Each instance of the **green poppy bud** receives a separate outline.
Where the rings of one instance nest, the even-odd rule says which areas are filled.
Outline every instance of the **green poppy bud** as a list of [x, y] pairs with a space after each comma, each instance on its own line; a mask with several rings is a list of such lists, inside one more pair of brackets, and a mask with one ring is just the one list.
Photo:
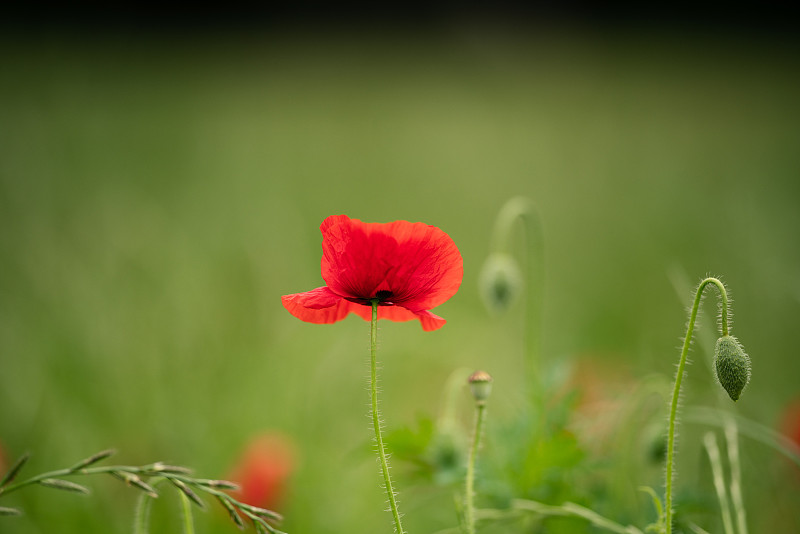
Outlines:
[[732, 336], [723, 336], [717, 340], [715, 351], [715, 366], [717, 379], [733, 401], [737, 401], [742, 391], [748, 383], [751, 375], [751, 361], [736, 338]]
[[473, 373], [468, 380], [472, 394], [477, 403], [484, 403], [491, 393], [492, 381], [492, 377], [484, 371], [479, 370]]
[[523, 280], [521, 272], [517, 263], [511, 255], [504, 253], [492, 253], [484, 263], [479, 278], [479, 290], [484, 303], [492, 313], [501, 313], [508, 309], [519, 296], [522, 290]]

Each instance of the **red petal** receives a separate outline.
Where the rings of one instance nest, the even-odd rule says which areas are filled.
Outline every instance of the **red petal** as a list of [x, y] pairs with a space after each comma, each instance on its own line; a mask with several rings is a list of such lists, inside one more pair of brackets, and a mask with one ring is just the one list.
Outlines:
[[317, 324], [330, 324], [341, 320], [349, 314], [352, 303], [335, 294], [327, 287], [321, 287], [307, 292], [282, 296], [282, 302], [285, 308], [294, 316], [304, 321]]
[[275, 433], [269, 433], [258, 437], [251, 441], [242, 457], [227, 479], [240, 485], [240, 490], [231, 492], [242, 502], [255, 506], [271, 509], [275, 509], [279, 503], [286, 486], [286, 482], [294, 469], [295, 459], [294, 447], [289, 439], [281, 434]]
[[363, 222], [340, 215], [326, 218], [321, 227], [323, 240], [322, 276], [333, 292], [351, 298], [369, 299], [375, 297], [378, 291], [391, 291], [390, 301], [414, 312], [430, 309], [444, 302], [457, 292], [463, 277], [463, 261], [457, 247], [449, 236], [438, 228], [421, 223], [398, 221], [384, 224]]
[[[285, 308], [294, 316], [306, 322], [318, 324], [330, 324], [342, 320], [351, 312], [355, 313], [365, 320], [370, 321], [372, 312], [371, 306], [349, 301], [335, 294], [327, 287], [322, 287], [306, 292], [282, 296], [282, 302]], [[446, 321], [442, 318], [428, 311], [415, 312], [400, 306], [379, 306], [378, 311], [378, 319], [388, 319], [394, 321], [401, 322], [419, 319], [425, 331], [435, 330], [442, 327]]]
[[422, 325], [423, 331], [431, 331], [436, 330], [442, 327], [446, 322], [446, 320], [439, 316], [429, 311], [425, 310], [426, 311], [417, 312], [416, 314]]

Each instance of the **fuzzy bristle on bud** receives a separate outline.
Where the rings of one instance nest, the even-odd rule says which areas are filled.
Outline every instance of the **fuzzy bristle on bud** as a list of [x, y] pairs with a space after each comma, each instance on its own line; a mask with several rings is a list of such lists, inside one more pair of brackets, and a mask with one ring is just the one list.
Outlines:
[[487, 372], [479, 370], [473, 373], [468, 380], [472, 394], [476, 401], [480, 403], [484, 403], [491, 393], [492, 381], [492, 377]]
[[742, 391], [749, 382], [751, 374], [751, 364], [749, 356], [745, 353], [741, 345], [734, 336], [723, 336], [717, 340], [714, 360], [717, 379], [733, 401], [737, 401]]
[[479, 278], [479, 286], [480, 294], [487, 308], [493, 313], [501, 313], [507, 310], [519, 296], [522, 292], [523, 278], [517, 263], [509, 254], [501, 253], [492, 253], [487, 259], [482, 268]]

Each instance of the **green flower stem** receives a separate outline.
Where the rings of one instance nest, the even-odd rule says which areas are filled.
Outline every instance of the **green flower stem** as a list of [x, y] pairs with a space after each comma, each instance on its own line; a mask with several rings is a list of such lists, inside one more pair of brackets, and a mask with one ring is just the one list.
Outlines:
[[701, 281], [697, 289], [692, 307], [676, 376], [674, 389], [670, 407], [668, 431], [667, 456], [665, 484], [665, 534], [672, 534], [672, 521], [673, 511], [672, 507], [673, 495], [674, 460], [675, 444], [675, 431], [680, 388], [684, 373], [688, 353], [698, 312], [704, 289], [711, 284], [715, 285], [720, 293], [721, 303], [720, 324], [723, 336], [728, 336], [728, 297], [725, 287], [720, 280], [710, 277]]
[[509, 253], [511, 246], [511, 236], [514, 223], [518, 220], [522, 221], [527, 247], [525, 258], [526, 263], [525, 298], [523, 345], [526, 356], [526, 370], [529, 387], [535, 395], [540, 391], [540, 364], [542, 321], [542, 309], [544, 286], [543, 231], [540, 218], [535, 207], [531, 201], [523, 197], [513, 197], [501, 209], [496, 220], [492, 237], [493, 250], [504, 253]]
[[394, 519], [396, 534], [406, 534], [402, 527], [395, 495], [390, 476], [388, 463], [382, 436], [380, 417], [378, 408], [377, 375], [377, 364], [376, 360], [377, 342], [377, 320], [379, 299], [372, 299], [372, 312], [370, 340], [371, 368], [370, 386], [371, 392], [371, 413], [376, 442], [377, 450], [390, 506]]
[[465, 513], [467, 530], [468, 534], [475, 534], [474, 501], [474, 488], [475, 468], [476, 460], [484, 425], [486, 406], [484, 401], [478, 401], [476, 404], [476, 412], [474, 432], [472, 445], [470, 450], [466, 476], [465, 491]]

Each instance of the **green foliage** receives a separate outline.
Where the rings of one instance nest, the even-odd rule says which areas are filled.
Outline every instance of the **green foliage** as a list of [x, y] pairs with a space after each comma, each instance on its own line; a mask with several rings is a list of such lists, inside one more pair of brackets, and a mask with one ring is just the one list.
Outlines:
[[[800, 195], [798, 139], [800, 78], [792, 48], [767, 36], [650, 33], [508, 32], [476, 24], [433, 35], [336, 35], [275, 30], [262, 35], [57, 35], [6, 32], [0, 57], [0, 377], [0, 437], [5, 467], [27, 449], [38, 453], [26, 470], [68, 464], [87, 452], [114, 445], [140, 463], [163, 457], [223, 478], [251, 433], [280, 428], [296, 440], [300, 462], [284, 501], [285, 531], [320, 534], [379, 532], [386, 526], [380, 496], [370, 499], [377, 479], [370, 456], [348, 454], [366, 442], [362, 320], [346, 320], [336, 329], [300, 324], [285, 314], [277, 299], [319, 275], [319, 220], [341, 212], [367, 220], [420, 219], [446, 228], [465, 256], [465, 280], [460, 294], [441, 309], [449, 324], [435, 338], [401, 325], [381, 325], [384, 404], [391, 425], [410, 424], [424, 446], [412, 451], [428, 465], [456, 465], [433, 457], [434, 433], [416, 429], [413, 414], [434, 412], [445, 377], [457, 366], [486, 367], [497, 380], [479, 470], [478, 505], [506, 504], [524, 491], [564, 496], [621, 521], [624, 513], [653, 512], [646, 500], [594, 489], [595, 477], [629, 490], [661, 482], [623, 475], [627, 455], [598, 454], [580, 446], [585, 435], [569, 425], [583, 459], [564, 436], [526, 420], [513, 383], [519, 376], [519, 316], [487, 317], [475, 288], [497, 209], [511, 194], [534, 198], [548, 229], [543, 354], [588, 360], [622, 374], [671, 376], [680, 303], [666, 275], [674, 264], [690, 273], [723, 272], [736, 287], [738, 335], [760, 354], [758, 379], [746, 389], [752, 401], [728, 405], [741, 420], [744, 492], [752, 532], [800, 532], [795, 470], [783, 468], [785, 452], [798, 453], [776, 434], [782, 408], [796, 393], [800, 359], [792, 357], [800, 302], [792, 284], [800, 267]], [[36, 532], [129, 534], [135, 493], [112, 479], [95, 482], [92, 499], [43, 489], [9, 496], [6, 508], [25, 510], [23, 517], [2, 517], [4, 534]], [[691, 408], [719, 402], [704, 366], [715, 336], [708, 319], [709, 343], [696, 342], [685, 391], [678, 486], [695, 486], [700, 433], [722, 419], [717, 411], [690, 422]], [[511, 438], [530, 443], [563, 439], [569, 452], [563, 459], [551, 444], [532, 454], [567, 464], [566, 477], [584, 485], [546, 489], [544, 473], [522, 473], [540, 488], [517, 483], [508, 462], [525, 463], [506, 445]], [[223, 507], [195, 525], [200, 533], [229, 533], [233, 525]], [[542, 520], [528, 515], [502, 519], [530, 532]], [[171, 508], [157, 519], [164, 532], [180, 531]], [[458, 470], [426, 467], [429, 481], [437, 471], [454, 481]], [[429, 495], [413, 486], [404, 493], [407, 503]], [[444, 526], [454, 524], [448, 498]]]
[[445, 486], [456, 486], [463, 481], [466, 459], [466, 434], [455, 429], [437, 427], [433, 419], [420, 416], [417, 420], [417, 428], [404, 427], [391, 431], [386, 438], [388, 447], [392, 452], [394, 458], [410, 464], [415, 468], [410, 475], [423, 481]]

